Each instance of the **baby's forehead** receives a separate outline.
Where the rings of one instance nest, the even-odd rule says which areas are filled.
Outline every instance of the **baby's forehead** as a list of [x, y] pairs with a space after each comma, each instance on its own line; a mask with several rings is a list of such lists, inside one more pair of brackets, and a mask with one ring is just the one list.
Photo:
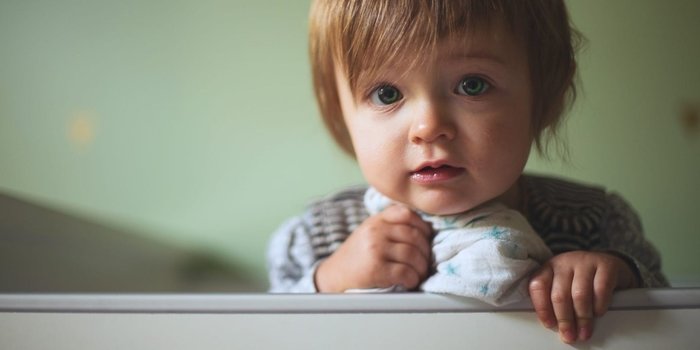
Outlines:
[[360, 56], [358, 61], [341, 63], [345, 73], [349, 79], [352, 87], [356, 87], [368, 81], [376, 81], [395, 75], [399, 72], [407, 72], [428, 65], [438, 65], [442, 62], [451, 62], [459, 60], [473, 59], [487, 60], [502, 64], [508, 60], [512, 60], [514, 55], [519, 56], [525, 59], [526, 54], [522, 49], [522, 42], [504, 26], [490, 26], [486, 28], [476, 28], [450, 37], [440, 38], [429, 44], [422, 42], [403, 43], [399, 48], [393, 51], [381, 50], [372, 50], [371, 54]]

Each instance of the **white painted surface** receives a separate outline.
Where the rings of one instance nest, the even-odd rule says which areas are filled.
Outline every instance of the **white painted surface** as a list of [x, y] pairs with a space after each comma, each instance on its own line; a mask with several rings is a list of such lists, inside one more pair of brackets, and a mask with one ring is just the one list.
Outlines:
[[[505, 311], [465, 299], [448, 298], [434, 295], [407, 294], [403, 295], [320, 296], [302, 295], [255, 296], [251, 295], [136, 295], [110, 296], [10, 295], [0, 296], [0, 348], [18, 350], [35, 349], [366, 349], [569, 349], [573, 347], [560, 342], [556, 333], [540, 326], [533, 312], [524, 303]], [[697, 333], [700, 320], [700, 289], [672, 290], [629, 291], [617, 294], [611, 311], [597, 321], [594, 337], [590, 341], [574, 346], [581, 349], [699, 349], [692, 337]]]

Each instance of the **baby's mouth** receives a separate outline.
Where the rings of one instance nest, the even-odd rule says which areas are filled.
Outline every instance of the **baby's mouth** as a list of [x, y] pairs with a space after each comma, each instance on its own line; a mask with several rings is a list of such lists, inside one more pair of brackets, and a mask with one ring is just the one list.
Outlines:
[[456, 167], [444, 164], [445, 165], [433, 166], [426, 166], [419, 169], [415, 171], [411, 172], [410, 177], [413, 180], [420, 183], [430, 183], [439, 182], [451, 179], [460, 175], [466, 170], [460, 167]]

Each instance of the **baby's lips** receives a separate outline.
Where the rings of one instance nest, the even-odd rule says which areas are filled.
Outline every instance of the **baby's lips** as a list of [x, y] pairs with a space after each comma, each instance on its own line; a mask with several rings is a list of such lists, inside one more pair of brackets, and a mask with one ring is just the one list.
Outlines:
[[426, 167], [421, 169], [417, 171], [412, 172], [410, 176], [412, 180], [421, 183], [427, 184], [449, 180], [462, 174], [466, 170], [463, 168], [450, 166], [448, 165], [444, 165], [437, 168], [430, 167]]

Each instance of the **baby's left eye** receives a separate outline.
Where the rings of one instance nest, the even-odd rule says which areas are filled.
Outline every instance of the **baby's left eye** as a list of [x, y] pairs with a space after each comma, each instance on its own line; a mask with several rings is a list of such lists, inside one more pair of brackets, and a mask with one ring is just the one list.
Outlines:
[[470, 96], [478, 96], [486, 92], [490, 88], [490, 84], [482, 78], [474, 76], [470, 76], [462, 79], [457, 86], [456, 91], [458, 94]]

